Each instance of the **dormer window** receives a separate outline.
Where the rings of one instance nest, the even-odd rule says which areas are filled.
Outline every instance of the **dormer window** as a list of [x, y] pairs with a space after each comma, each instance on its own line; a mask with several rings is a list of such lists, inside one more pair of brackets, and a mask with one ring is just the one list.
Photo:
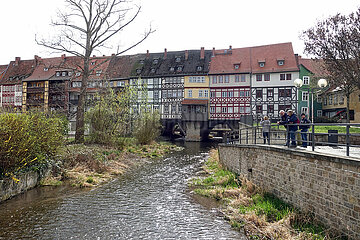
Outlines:
[[140, 69], [136, 69], [136, 73], [139, 74], [140, 74], [142, 70]]
[[155, 71], [155, 68], [152, 68], [151, 71], [151, 73], [155, 73], [156, 69]]
[[62, 74], [60, 72], [56, 72], [56, 76], [58, 77]]
[[157, 59], [153, 59], [153, 64], [158, 64], [159, 60]]
[[179, 63], [181, 61], [181, 57], [176, 57], [176, 63]]
[[62, 75], [63, 77], [67, 75], [67, 72], [62, 72]]
[[100, 76], [102, 72], [102, 70], [97, 70], [96, 72], [96, 76]]
[[184, 67], [180, 66], [178, 67], [177, 68], [177, 72], [180, 72], [184, 69], [182, 68]]
[[282, 59], [278, 59], [277, 61], [279, 66], [283, 66], [284, 64], [284, 60]]
[[90, 65], [95, 65], [96, 62], [94, 61], [90, 63], [92, 64]]
[[46, 67], [44, 67], [44, 71], [47, 72], [49, 69]]
[[258, 61], [259, 65], [259, 67], [263, 68], [265, 65], [265, 60], [260, 60], [262, 61]]
[[170, 67], [169, 71], [172, 72], [176, 71], [175, 70], [175, 68], [174, 67]]
[[76, 74], [75, 74], [77, 77], [81, 75], [81, 73], [80, 72], [76, 72]]
[[197, 66], [197, 70], [198, 72], [202, 71], [202, 66]]
[[140, 64], [144, 64], [144, 60], [140, 60], [139, 62]]
[[234, 69], [237, 70], [240, 68], [240, 64], [238, 63], [236, 64], [234, 64]]

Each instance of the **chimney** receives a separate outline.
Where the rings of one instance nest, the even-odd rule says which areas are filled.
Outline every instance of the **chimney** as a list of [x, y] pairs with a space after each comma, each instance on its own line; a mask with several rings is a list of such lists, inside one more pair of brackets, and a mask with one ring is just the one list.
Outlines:
[[62, 59], [65, 59], [66, 57], [65, 53], [64, 55], [63, 53], [61, 56]]
[[213, 47], [212, 52], [212, 57], [215, 57], [215, 47]]
[[232, 50], [232, 46], [230, 44], [229, 48], [230, 52]]
[[112, 53], [111, 56], [115, 56], [115, 53]]
[[96, 56], [97, 55], [93, 55], [94, 59]]
[[150, 52], [149, 54], [149, 50], [147, 50], [146, 57], [149, 58]]
[[15, 64], [16, 66], [20, 64], [19, 63], [21, 59], [20, 57], [15, 57]]
[[164, 52], [164, 57], [162, 58], [166, 59], [167, 57], [167, 49], [165, 47]]
[[201, 47], [200, 58], [200, 59], [204, 59], [205, 58], [205, 54], [204, 47]]
[[188, 57], [189, 53], [188, 55], [188, 50], [185, 50], [185, 60], [188, 60]]

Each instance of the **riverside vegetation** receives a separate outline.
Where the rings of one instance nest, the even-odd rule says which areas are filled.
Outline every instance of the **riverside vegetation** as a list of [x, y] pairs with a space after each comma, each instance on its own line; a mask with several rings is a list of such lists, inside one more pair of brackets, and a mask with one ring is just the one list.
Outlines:
[[160, 116], [158, 112], [151, 113], [147, 107], [146, 99], [140, 106], [137, 112], [132, 110], [138, 98], [138, 89], [126, 87], [122, 93], [118, 94], [109, 89], [97, 96], [93, 106], [86, 114], [86, 121], [89, 128], [89, 135], [85, 144], [75, 144], [66, 141], [69, 123], [66, 117], [59, 114], [36, 112], [29, 112], [25, 114], [6, 112], [0, 112], [0, 141], [3, 143], [0, 148], [0, 179], [11, 177], [14, 181], [18, 181], [16, 175], [22, 172], [41, 169], [51, 164], [52, 174], [41, 181], [42, 185], [58, 185], [66, 181], [72, 185], [81, 187], [96, 186], [109, 180], [122, 173], [130, 167], [142, 163], [146, 159], [160, 157], [170, 151], [179, 149], [173, 145], [166, 143], [158, 143], [154, 141], [159, 137], [161, 129]]
[[223, 169], [219, 161], [218, 151], [214, 149], [210, 151], [210, 155], [204, 166], [205, 176], [195, 178], [189, 183], [195, 193], [218, 200], [222, 203], [222, 211], [227, 219], [234, 228], [244, 232], [249, 239], [300, 239], [304, 240], [347, 239], [341, 236], [334, 230], [327, 228], [317, 221], [311, 214], [303, 213], [297, 209], [269, 193], [265, 192], [250, 181], [240, 177], [229, 171]]

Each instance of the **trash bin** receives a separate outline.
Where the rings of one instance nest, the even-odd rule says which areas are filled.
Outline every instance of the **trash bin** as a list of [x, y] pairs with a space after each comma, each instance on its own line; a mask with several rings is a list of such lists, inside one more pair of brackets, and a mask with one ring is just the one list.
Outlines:
[[338, 144], [338, 130], [328, 130], [328, 143], [337, 144]]

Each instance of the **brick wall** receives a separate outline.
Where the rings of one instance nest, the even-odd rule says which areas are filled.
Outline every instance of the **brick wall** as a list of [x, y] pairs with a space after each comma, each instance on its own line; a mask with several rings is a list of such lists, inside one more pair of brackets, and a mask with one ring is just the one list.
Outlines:
[[325, 224], [338, 230], [344, 233], [353, 239], [360, 239], [360, 159], [330, 155], [302, 150], [294, 150], [276, 146], [254, 145], [226, 145], [220, 144], [219, 148], [220, 160], [225, 167], [247, 178], [267, 191], [273, 193], [280, 198], [304, 211], [310, 211], [314, 213], [317, 218]]

